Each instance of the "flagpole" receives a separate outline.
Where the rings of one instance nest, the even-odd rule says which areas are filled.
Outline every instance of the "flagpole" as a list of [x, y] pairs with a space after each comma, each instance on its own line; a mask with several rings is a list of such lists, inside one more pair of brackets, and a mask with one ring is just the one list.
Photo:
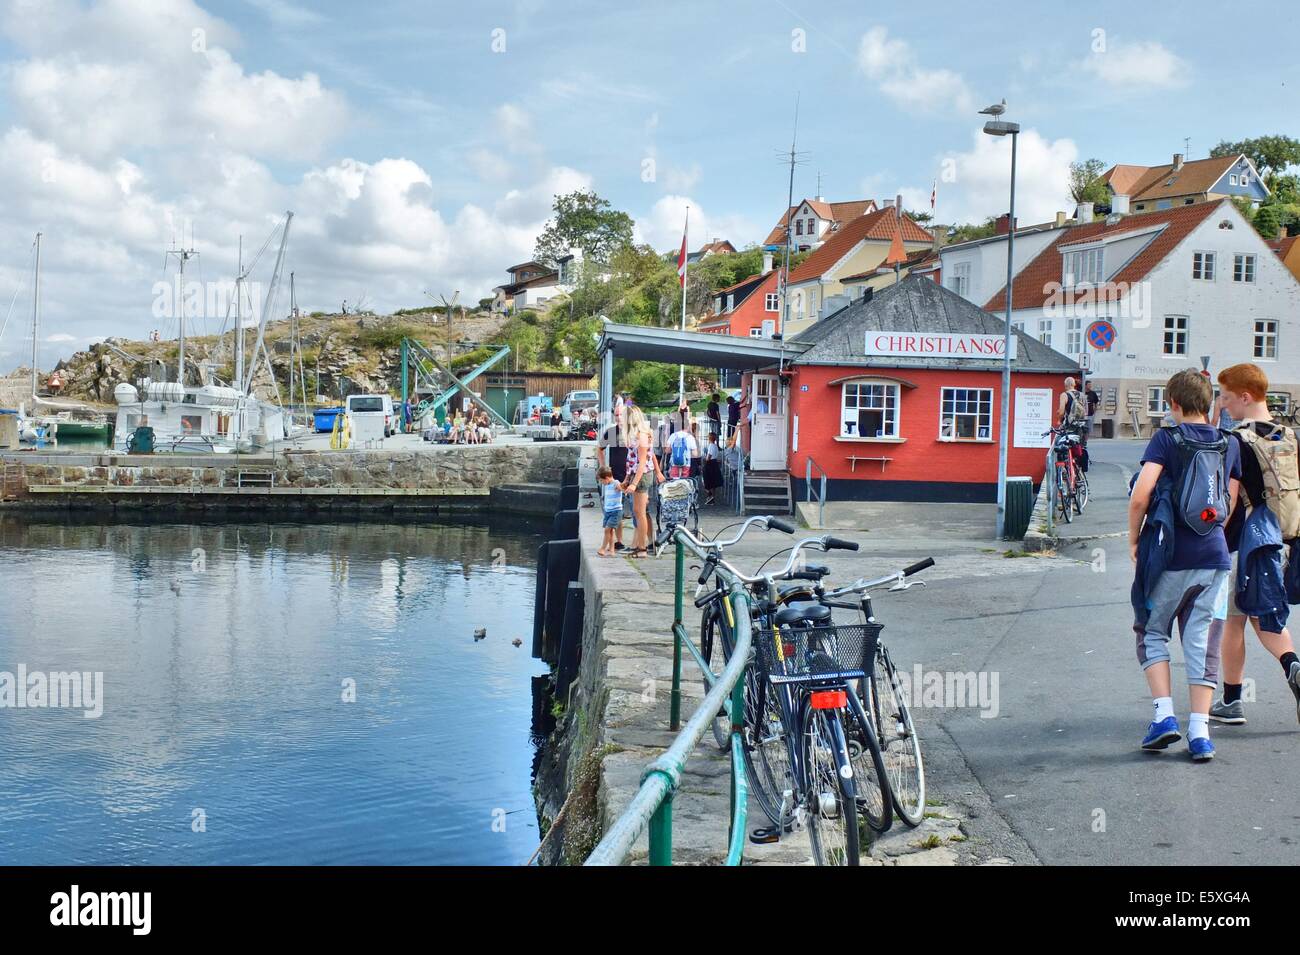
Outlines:
[[[681, 281], [682, 295], [682, 305], [680, 330], [684, 333], [686, 329], [686, 285], [689, 266], [689, 256], [687, 239], [689, 227], [689, 206], [687, 204], [683, 238], [683, 257]], [[679, 384], [678, 407], [684, 400], [684, 364], [679, 364]]]

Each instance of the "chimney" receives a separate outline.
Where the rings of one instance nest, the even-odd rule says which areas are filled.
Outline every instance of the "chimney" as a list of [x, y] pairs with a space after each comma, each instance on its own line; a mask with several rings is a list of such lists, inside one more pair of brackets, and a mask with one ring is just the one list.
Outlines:
[[1076, 214], [1076, 220], [1081, 224], [1086, 224], [1092, 222], [1094, 218], [1094, 204], [1091, 202], [1080, 202], [1077, 207]]
[[889, 199], [881, 200], [881, 208], [893, 208], [894, 201]]
[[902, 219], [902, 205], [901, 194], [898, 194], [895, 201], [896, 218]]
[[766, 275], [773, 270], [773, 253], [765, 251], [762, 258], [762, 275]]
[[1130, 213], [1130, 196], [1122, 194], [1116, 194], [1112, 197], [1111, 208], [1112, 213], [1118, 215], [1126, 215]]
[[1010, 217], [1009, 213], [1005, 213], [998, 217], [995, 223], [995, 234], [1000, 235], [1004, 235], [1010, 233]]
[[1177, 172], [1183, 167], [1184, 161], [1183, 153], [1175, 153], [1173, 156], [1172, 171]]
[[1063, 227], [1067, 220], [1066, 212], [1061, 211], [1057, 211], [1055, 215], [1055, 226], [1059, 228]]

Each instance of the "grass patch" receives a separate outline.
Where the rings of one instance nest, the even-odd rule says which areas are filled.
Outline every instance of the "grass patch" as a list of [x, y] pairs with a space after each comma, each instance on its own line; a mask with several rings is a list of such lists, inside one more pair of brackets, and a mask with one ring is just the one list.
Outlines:
[[932, 834], [925, 839], [919, 844], [921, 849], [931, 849], [938, 848], [942, 843], [941, 837]]

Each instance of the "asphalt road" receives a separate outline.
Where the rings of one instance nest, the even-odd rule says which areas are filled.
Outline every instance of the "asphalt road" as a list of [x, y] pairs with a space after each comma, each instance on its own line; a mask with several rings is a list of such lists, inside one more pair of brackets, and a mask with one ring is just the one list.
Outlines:
[[[1091, 443], [1093, 499], [1085, 513], [1063, 531], [1081, 540], [1063, 544], [1056, 556], [1009, 558], [1005, 542], [956, 540], [918, 528], [835, 533], [861, 541], [862, 551], [813, 557], [832, 566], [832, 581], [859, 574], [879, 575], [931, 554], [938, 564], [921, 575], [929, 586], [878, 598], [875, 610], [900, 670], [983, 675], [996, 707], [946, 697], [913, 707], [925, 746], [928, 782], [936, 798], [962, 811], [979, 860], [999, 855], [1017, 862], [1060, 864], [1295, 864], [1300, 858], [1300, 722], [1279, 666], [1248, 633], [1247, 677], [1256, 679], [1257, 701], [1247, 705], [1247, 726], [1210, 726], [1219, 756], [1207, 764], [1192, 764], [1183, 741], [1157, 755], [1138, 749], [1151, 715], [1150, 699], [1136, 657], [1128, 592], [1132, 579], [1126, 536], [1127, 476], [1135, 470], [1145, 441], [1096, 439]], [[729, 554], [747, 569], [777, 546], [779, 534], [755, 534]], [[1185, 730], [1188, 709], [1180, 649], [1173, 648], [1174, 705]], [[723, 522], [710, 515], [713, 530]]]
[[[1114, 535], [1064, 546], [1048, 572], [1023, 577], [1003, 595], [983, 581], [973, 581], [968, 607], [955, 607], [941, 624], [951, 641], [977, 657], [979, 667], [1000, 675], [1001, 705], [997, 719], [983, 719], [970, 710], [944, 709], [941, 720], [1000, 815], [1043, 862], [1061, 864], [1295, 864], [1300, 855], [1300, 730], [1294, 700], [1274, 659], [1248, 634], [1247, 677], [1256, 679], [1257, 701], [1247, 706], [1248, 724], [1240, 727], [1210, 726], [1219, 755], [1208, 764], [1192, 764], [1183, 741], [1161, 754], [1143, 753], [1137, 747], [1152, 713], [1146, 686], [1136, 659], [1128, 593], [1132, 578], [1126, 536], [1127, 477], [1136, 467], [1145, 442], [1118, 440], [1091, 442], [1093, 503], [1064, 533]], [[1172, 650], [1175, 708], [1185, 729], [1187, 704], [1180, 650]]]

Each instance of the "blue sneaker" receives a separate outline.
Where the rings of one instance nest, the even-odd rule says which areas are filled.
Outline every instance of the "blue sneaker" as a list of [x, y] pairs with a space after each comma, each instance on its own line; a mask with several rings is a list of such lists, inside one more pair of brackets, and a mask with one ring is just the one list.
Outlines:
[[1209, 737], [1198, 737], [1189, 739], [1189, 752], [1193, 761], [1207, 761], [1214, 758], [1215, 754], [1215, 748]]
[[1170, 716], [1158, 722], [1152, 721], [1141, 744], [1142, 749], [1152, 751], [1163, 750], [1173, 743], [1181, 739], [1177, 717]]

